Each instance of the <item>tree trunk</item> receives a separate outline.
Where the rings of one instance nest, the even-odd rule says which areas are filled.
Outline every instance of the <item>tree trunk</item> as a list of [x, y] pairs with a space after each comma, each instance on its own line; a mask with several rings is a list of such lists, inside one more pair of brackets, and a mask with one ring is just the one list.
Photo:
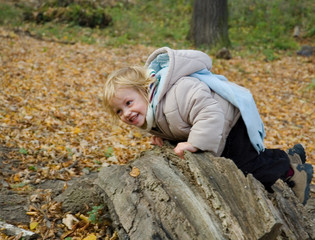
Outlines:
[[217, 47], [229, 47], [230, 43], [228, 35], [228, 9], [227, 0], [195, 0], [194, 5], [193, 14], [190, 32], [190, 38], [194, 43], [197, 47], [202, 45], [210, 48]]
[[[119, 235], [119, 239], [209, 239], [269, 239], [315, 239], [315, 230], [312, 226], [312, 220], [306, 217], [307, 213], [288, 187], [280, 180], [274, 185], [275, 193], [270, 195], [259, 182], [249, 174], [246, 178], [230, 159], [213, 157], [210, 153], [186, 153], [185, 159], [181, 159], [174, 155], [172, 148], [156, 149], [146, 152], [143, 156], [128, 165], [114, 165], [102, 168], [95, 183], [105, 192], [105, 203], [108, 207], [113, 224]], [[132, 168], [140, 170], [140, 174], [130, 174]]]

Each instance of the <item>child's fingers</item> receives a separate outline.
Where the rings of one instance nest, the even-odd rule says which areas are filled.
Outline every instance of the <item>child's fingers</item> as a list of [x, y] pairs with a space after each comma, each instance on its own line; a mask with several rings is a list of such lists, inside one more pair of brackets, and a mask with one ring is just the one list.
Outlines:
[[179, 143], [178, 143], [176, 147], [174, 149], [175, 152], [179, 157], [184, 158], [184, 151], [186, 150], [192, 152], [196, 152], [198, 149], [191, 145], [190, 143], [186, 142], [181, 142]]
[[151, 139], [151, 143], [154, 145], [158, 145], [160, 147], [164, 146], [163, 145], [163, 139], [159, 137], [155, 136], [152, 136]]
[[184, 150], [181, 149], [177, 147], [175, 148], [174, 149], [175, 154], [179, 156], [180, 158], [184, 158]]
[[156, 138], [157, 137], [153, 136], [151, 138], [151, 144], [156, 145], [157, 145]]
[[187, 146], [186, 144], [182, 142], [183, 143], [178, 143], [176, 147], [174, 149], [175, 154], [182, 158], [184, 158], [184, 151], [187, 150]]
[[163, 139], [158, 137], [157, 138], [157, 145], [161, 147], [163, 146]]

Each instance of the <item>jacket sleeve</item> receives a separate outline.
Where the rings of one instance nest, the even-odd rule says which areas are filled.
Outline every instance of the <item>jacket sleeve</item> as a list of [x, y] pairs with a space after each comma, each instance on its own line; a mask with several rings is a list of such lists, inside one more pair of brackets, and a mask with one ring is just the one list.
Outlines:
[[217, 154], [222, 137], [224, 126], [224, 114], [220, 103], [213, 98], [213, 94], [207, 85], [194, 78], [185, 78], [177, 84], [175, 92], [178, 109], [180, 115], [183, 120], [184, 121], [191, 126], [191, 127], [187, 142], [191, 143], [195, 147], [203, 151], [209, 151], [217, 155]]

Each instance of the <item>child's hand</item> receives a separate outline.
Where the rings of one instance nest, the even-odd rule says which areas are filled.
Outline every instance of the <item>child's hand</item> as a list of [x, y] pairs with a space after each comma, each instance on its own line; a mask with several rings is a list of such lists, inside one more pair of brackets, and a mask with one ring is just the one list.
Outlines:
[[198, 149], [190, 144], [191, 143], [185, 142], [181, 142], [179, 143], [178, 143], [176, 147], [174, 149], [175, 152], [179, 157], [184, 158], [184, 151], [186, 150], [192, 152], [196, 152]]
[[159, 145], [157, 146], [161, 147], [163, 146], [163, 139], [157, 136], [152, 136], [151, 139], [151, 144], [155, 145]]

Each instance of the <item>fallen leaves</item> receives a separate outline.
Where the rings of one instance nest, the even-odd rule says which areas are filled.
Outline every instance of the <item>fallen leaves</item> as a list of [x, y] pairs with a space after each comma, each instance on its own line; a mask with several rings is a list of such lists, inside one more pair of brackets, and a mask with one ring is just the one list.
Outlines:
[[[121, 124], [115, 125], [104, 111], [101, 102], [102, 88], [105, 75], [116, 69], [133, 64], [143, 64], [147, 57], [154, 49], [149, 47], [138, 46], [116, 49], [97, 46], [76, 44], [67, 46], [56, 43], [40, 41], [27, 37], [22, 37], [0, 27], [0, 144], [18, 149], [5, 155], [9, 162], [19, 161], [11, 170], [15, 173], [0, 173], [8, 185], [15, 190], [30, 190], [28, 183], [38, 183], [47, 179], [60, 179], [67, 180], [90, 171], [97, 171], [101, 166], [111, 164], [123, 164], [135, 158], [143, 151], [150, 148], [149, 137], [137, 129]], [[309, 163], [315, 164], [315, 126], [314, 91], [306, 88], [315, 77], [314, 57], [308, 58], [293, 56], [283, 56], [280, 60], [271, 62], [254, 59], [234, 58], [228, 61], [215, 60], [212, 72], [225, 75], [229, 80], [249, 88], [253, 94], [265, 125], [267, 134], [265, 145], [270, 148], [276, 147], [286, 149], [299, 142], [305, 145]], [[92, 224], [75, 215], [75, 220], [62, 220], [68, 217], [61, 214], [60, 205], [52, 201], [49, 192], [41, 193], [35, 192], [31, 198], [32, 205], [27, 213], [31, 218], [30, 226], [25, 227], [40, 233], [44, 239], [55, 237], [57, 229], [63, 229], [63, 237], [71, 236], [75, 239], [94, 239], [100, 236], [106, 236], [106, 239], [115, 239], [118, 235], [107, 236], [104, 232], [105, 227]], [[133, 177], [137, 177], [141, 174], [139, 169], [134, 167], [129, 174]]]
[[51, 194], [51, 190], [36, 190], [30, 198], [31, 203], [29, 211], [25, 213], [31, 217], [29, 229], [34, 232], [40, 234], [44, 239], [51, 238], [55, 237], [55, 226], [62, 217], [61, 204], [56, 202], [52, 201]]
[[[1, 184], [5, 183], [17, 191], [31, 191], [29, 183], [36, 184], [49, 179], [55, 179], [68, 180], [74, 177], [97, 170], [103, 165], [110, 164], [123, 164], [135, 158], [143, 151], [151, 147], [147, 136], [137, 129], [124, 125], [115, 125], [110, 120], [102, 107], [101, 98], [104, 76], [108, 73], [131, 60], [141, 62], [144, 55], [149, 54], [149, 48], [137, 47], [135, 53], [130, 49], [123, 51], [103, 48], [86, 45], [66, 46], [50, 42], [38, 41], [28, 37], [21, 37], [1, 28], [0, 33], [0, 126], [0, 144], [7, 147], [18, 147], [17, 151], [5, 153], [5, 158], [11, 163], [18, 159], [18, 164], [9, 170], [15, 174], [8, 172], [0, 172], [2, 179]], [[27, 213], [32, 218], [30, 227], [41, 234], [44, 239], [55, 235], [62, 217], [61, 212], [56, 211], [54, 216], [49, 215], [57, 205], [35, 203]], [[86, 238], [86, 231], [82, 227], [72, 235], [80, 235], [80, 239]], [[97, 229], [97, 225], [89, 224], [88, 229], [95, 232], [99, 237], [101, 231]]]
[[[142, 151], [151, 148], [147, 137], [135, 129], [124, 125], [116, 126], [110, 122], [102, 107], [101, 94], [104, 76], [118, 66], [124, 64], [125, 54], [117, 50], [108, 50], [86, 45], [68, 46], [38, 41], [27, 37], [21, 38], [15, 34], [12, 38], [9, 32], [1, 29], [0, 34], [4, 38], [1, 42], [1, 54], [0, 129], [0, 143], [9, 147], [19, 147], [23, 152], [25, 162], [34, 162], [36, 179], [43, 179], [47, 178], [67, 180], [82, 173], [82, 169], [96, 170], [111, 157], [115, 156], [117, 163], [125, 163], [134, 158]], [[15, 176], [14, 181], [18, 182], [33, 181], [25, 176]], [[112, 156], [105, 156], [108, 148], [113, 148]], [[13, 158], [22, 158], [19, 153]], [[142, 56], [140, 55], [135, 58], [140, 60]], [[143, 51], [149, 51], [143, 47]], [[110, 159], [109, 164], [114, 163]], [[107, 59], [111, 59], [110, 63]]]
[[26, 214], [31, 217], [29, 229], [32, 231], [41, 235], [43, 239], [56, 239], [57, 235], [59, 239], [89, 239], [95, 237], [95, 239], [102, 239], [106, 238], [109, 239], [114, 238], [115, 234], [110, 235], [107, 231], [108, 224], [106, 221], [102, 222], [92, 221], [98, 218], [98, 213], [100, 216], [104, 206], [100, 206], [90, 212], [90, 217], [79, 213], [74, 215], [69, 213], [63, 214], [61, 210], [61, 203], [54, 202], [52, 199], [51, 191], [49, 190], [44, 191], [36, 190], [30, 198], [31, 204], [29, 210]]

